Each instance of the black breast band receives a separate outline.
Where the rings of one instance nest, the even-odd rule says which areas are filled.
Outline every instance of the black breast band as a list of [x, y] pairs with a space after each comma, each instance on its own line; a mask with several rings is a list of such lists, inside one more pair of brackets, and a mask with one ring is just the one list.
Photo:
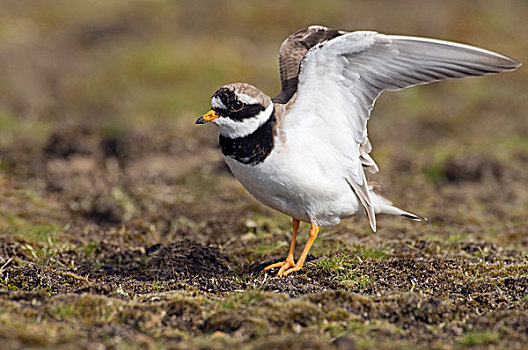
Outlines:
[[273, 112], [268, 120], [255, 131], [251, 134], [247, 136], [233, 139], [219, 135], [219, 142], [223, 155], [228, 156], [243, 164], [254, 165], [260, 163], [266, 159], [273, 149], [274, 145], [274, 138], [276, 118]]

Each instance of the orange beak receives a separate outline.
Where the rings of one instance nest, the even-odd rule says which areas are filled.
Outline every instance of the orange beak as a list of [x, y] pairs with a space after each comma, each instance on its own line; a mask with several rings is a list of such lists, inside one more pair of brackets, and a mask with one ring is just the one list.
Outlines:
[[213, 110], [210, 110], [210, 111], [202, 116], [196, 120], [195, 124], [203, 124], [207, 122], [210, 122], [219, 117]]

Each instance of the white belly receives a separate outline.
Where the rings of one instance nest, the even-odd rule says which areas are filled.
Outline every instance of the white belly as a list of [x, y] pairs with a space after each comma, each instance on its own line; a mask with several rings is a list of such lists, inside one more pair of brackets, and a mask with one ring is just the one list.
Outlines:
[[341, 219], [355, 215], [360, 207], [358, 199], [346, 180], [346, 174], [337, 160], [330, 156], [324, 156], [324, 150], [319, 149], [314, 153], [297, 143], [297, 147], [281, 147], [278, 152], [278, 144], [264, 162], [254, 165], [246, 165], [238, 162], [229, 157], [223, 157], [233, 173], [248, 191], [258, 200], [268, 206], [304, 222], [314, 222], [322, 226], [329, 226], [338, 224]]

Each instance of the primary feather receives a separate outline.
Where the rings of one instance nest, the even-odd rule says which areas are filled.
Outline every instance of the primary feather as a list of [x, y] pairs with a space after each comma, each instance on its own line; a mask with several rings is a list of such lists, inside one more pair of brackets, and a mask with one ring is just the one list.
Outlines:
[[[311, 31], [303, 36], [295, 35], [286, 40], [282, 47], [294, 48], [296, 40], [308, 41], [308, 45], [296, 44], [305, 51], [300, 62], [294, 101], [291, 105], [284, 126], [285, 132], [290, 128], [298, 128], [300, 124], [313, 128], [314, 124], [318, 126], [318, 132], [334, 142], [336, 152], [342, 153], [347, 171], [347, 180], [367, 212], [373, 229], [376, 225], [373, 204], [363, 168], [367, 168], [372, 172], [376, 172], [378, 167], [369, 155], [371, 148], [367, 133], [367, 122], [376, 100], [383, 90], [393, 91], [416, 85], [452, 78], [476, 76], [513, 70], [520, 65], [517, 61], [496, 53], [471, 46], [439, 40], [415, 37], [380, 34], [368, 31], [346, 32], [331, 30], [321, 27], [311, 27]], [[293, 67], [292, 63], [281, 62], [281, 75], [285, 88], [284, 79], [288, 79], [292, 71], [282, 67]], [[345, 128], [353, 142], [335, 137], [335, 131]], [[309, 41], [310, 35], [316, 35], [315, 39]], [[299, 57], [295, 54], [290, 59]]]

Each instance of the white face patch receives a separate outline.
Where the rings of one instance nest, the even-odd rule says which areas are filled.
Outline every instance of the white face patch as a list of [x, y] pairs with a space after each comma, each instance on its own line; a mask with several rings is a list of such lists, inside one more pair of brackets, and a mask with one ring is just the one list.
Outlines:
[[223, 103], [219, 97], [215, 96], [211, 99], [211, 104], [212, 108], [219, 109], [227, 110], [227, 108]]
[[247, 136], [251, 134], [255, 131], [263, 124], [268, 120], [273, 112], [273, 103], [270, 103], [268, 107], [263, 111], [253, 117], [237, 121], [229, 118], [223, 117], [218, 117], [212, 122], [217, 125], [219, 129], [219, 132], [222, 136], [232, 138], [232, 139], [239, 138]]
[[247, 95], [242, 93], [238, 93], [236, 96], [239, 101], [245, 104], [257, 104], [258, 102], [256, 99]]

